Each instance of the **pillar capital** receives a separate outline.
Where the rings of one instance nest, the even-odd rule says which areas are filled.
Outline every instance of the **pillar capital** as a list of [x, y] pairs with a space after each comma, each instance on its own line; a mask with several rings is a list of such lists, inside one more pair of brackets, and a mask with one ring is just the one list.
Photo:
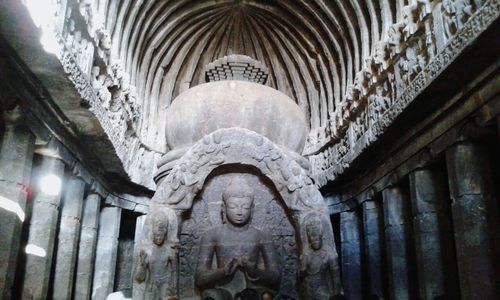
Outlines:
[[[54, 158], [59, 160], [63, 160], [63, 155], [62, 157], [61, 152], [63, 145], [53, 136], [51, 136], [47, 142], [43, 144], [38, 144], [36, 149], [34, 150], [37, 154], [45, 156]], [[64, 161], [66, 165], [70, 166], [74, 164], [74, 162], [70, 162]]]
[[384, 178], [383, 186], [383, 190], [389, 188], [397, 187], [401, 184], [399, 183], [403, 180], [400, 179], [404, 178], [396, 171], [392, 171], [391, 173]]
[[14, 128], [21, 125], [24, 125], [24, 113], [22, 109], [19, 105], [17, 105], [12, 108], [8, 110], [4, 110], [2, 113], [2, 117], [6, 127], [8, 128], [10, 127]]
[[480, 126], [476, 120], [472, 119], [464, 122], [458, 126], [454, 128], [439, 138], [433, 147], [433, 152], [440, 152], [448, 149], [452, 147], [457, 144], [472, 143], [482, 143], [485, 141], [487, 141], [496, 136], [496, 129], [492, 126]]
[[79, 178], [88, 184], [92, 184], [93, 182], [93, 180], [90, 174], [85, 167], [82, 166], [81, 163], [77, 162], [75, 162], [73, 166], [71, 171], [74, 176]]
[[418, 170], [432, 168], [431, 163], [432, 159], [433, 161], [433, 156], [430, 150], [431, 149], [425, 148], [427, 149], [423, 149], [418, 155], [418, 159], [416, 163], [415, 170]]
[[361, 193], [360, 195], [355, 198], [357, 198], [357, 202], [360, 204], [365, 203], [363, 202], [368, 201], [373, 200], [377, 192], [377, 191], [374, 187], [370, 187]]
[[107, 198], [107, 197], [109, 193], [103, 186], [101, 183], [94, 179], [91, 184], [90, 193], [92, 193], [96, 194], [100, 196], [104, 199]]

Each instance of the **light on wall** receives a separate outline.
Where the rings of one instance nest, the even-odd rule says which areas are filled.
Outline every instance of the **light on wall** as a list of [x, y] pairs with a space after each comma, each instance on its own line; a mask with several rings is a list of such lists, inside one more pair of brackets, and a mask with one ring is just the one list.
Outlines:
[[25, 214], [23, 210], [19, 204], [17, 202], [7, 198], [0, 196], [0, 208], [2, 208], [6, 210], [14, 213], [18, 216], [21, 221], [22, 222], [23, 222], [25, 218]]
[[38, 246], [32, 244], [28, 244], [25, 249], [25, 251], [28, 255], [29, 254], [41, 257], [45, 257], [46, 255], [46, 251], [42, 248]]
[[55, 54], [59, 54], [60, 47], [56, 39], [54, 28], [57, 7], [53, 0], [24, 0], [24, 5], [27, 7], [33, 21], [37, 27], [41, 28], [41, 37], [40, 41], [45, 51], [51, 53]]
[[42, 177], [40, 181], [40, 187], [42, 192], [47, 195], [51, 196], [55, 196], [59, 195], [60, 192], [62, 187], [62, 182], [61, 178], [53, 174], [47, 174]]

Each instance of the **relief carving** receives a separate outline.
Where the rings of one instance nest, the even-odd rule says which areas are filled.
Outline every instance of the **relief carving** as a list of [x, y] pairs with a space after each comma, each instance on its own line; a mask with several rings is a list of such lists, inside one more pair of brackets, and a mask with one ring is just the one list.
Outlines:
[[300, 267], [298, 276], [301, 283], [301, 294], [304, 299], [318, 300], [327, 299], [332, 299], [332, 297], [341, 293], [341, 289], [339, 284], [340, 280], [336, 277], [339, 267], [337, 261], [330, 251], [324, 247], [323, 238], [323, 222], [320, 216], [315, 214], [307, 215], [303, 225], [306, 231], [308, 248], [304, 254], [300, 257]]
[[[364, 95], [359, 87], [347, 88], [344, 100], [339, 102], [330, 116], [328, 131], [323, 128], [314, 128], [329, 134], [323, 139], [312, 139], [313, 144], [308, 143], [304, 152], [313, 163], [313, 172], [316, 183], [321, 186], [341, 173], [345, 167], [379, 136], [419, 93], [450, 64], [455, 57], [499, 16], [499, 6], [497, 1], [449, 0], [443, 0], [440, 4], [425, 0], [415, 0], [403, 8], [404, 17], [402, 21], [389, 26], [385, 40], [376, 44], [371, 57], [365, 59], [366, 64], [364, 72], [370, 76], [369, 85], [363, 89], [368, 93]], [[436, 32], [443, 32], [447, 43], [444, 48], [437, 54]], [[364, 112], [368, 114], [368, 125], [360, 132], [358, 116]], [[355, 138], [350, 142], [345, 139], [346, 134], [350, 135], [354, 132], [355, 137], [366, 135], [365, 139], [359, 141], [361, 145], [354, 147]], [[363, 99], [363, 95], [368, 101], [368, 105], [353, 105], [355, 99]], [[334, 159], [328, 159], [324, 153], [331, 150]], [[441, 18], [443, 22], [433, 22], [436, 17]], [[440, 25], [444, 28], [433, 28]], [[349, 112], [345, 113], [347, 107]]]
[[279, 284], [280, 276], [276, 251], [271, 238], [269, 234], [249, 225], [254, 207], [254, 193], [243, 179], [236, 177], [231, 182], [222, 195], [223, 203], [222, 208], [225, 224], [208, 230], [201, 239], [199, 248], [198, 265], [195, 275], [195, 284], [203, 291], [216, 287], [223, 289], [233, 294], [250, 287], [255, 289], [264, 288], [276, 289]]
[[[297, 296], [296, 275], [299, 269], [298, 256], [309, 251], [306, 232], [302, 229], [304, 216], [313, 213], [328, 219], [326, 206], [321, 195], [308, 175], [308, 166], [298, 154], [291, 154], [287, 149], [279, 147], [264, 137], [243, 128], [219, 129], [197, 142], [180, 158], [167, 176], [161, 183], [152, 199], [150, 208], [152, 212], [163, 209], [174, 211], [179, 225], [176, 234], [180, 243], [178, 261], [179, 297], [186, 298], [203, 296], [226, 297], [248, 287], [260, 291], [264, 289], [271, 290], [280, 295]], [[323, 229], [322, 238], [324, 243], [322, 250], [330, 253], [329, 259], [337, 260], [332, 231]], [[242, 175], [235, 170], [252, 166], [257, 174]], [[151, 235], [144, 235], [143, 245], [151, 245]], [[269, 180], [270, 187], [265, 188], [259, 180]], [[209, 175], [223, 169], [226, 175]], [[155, 218], [148, 215], [147, 221]]]
[[165, 299], [170, 296], [177, 294], [177, 279], [178, 261], [177, 257], [179, 248], [177, 238], [173, 227], [177, 225], [172, 211], [162, 210], [152, 212], [151, 219], [151, 242], [149, 247], [143, 245], [139, 252], [135, 274], [135, 279], [139, 284], [146, 281], [146, 288], [143, 295], [134, 294], [136, 298], [147, 299]]

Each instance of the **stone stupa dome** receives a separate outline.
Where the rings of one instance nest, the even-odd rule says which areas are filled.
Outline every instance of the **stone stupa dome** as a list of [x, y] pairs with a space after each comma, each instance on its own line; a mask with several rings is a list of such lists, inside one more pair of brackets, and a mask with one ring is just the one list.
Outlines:
[[213, 74], [217, 72], [229, 75], [218, 76], [220, 81], [213, 81], [196, 86], [180, 94], [173, 102], [167, 111], [166, 128], [166, 136], [167, 144], [170, 149], [182, 148], [191, 145], [206, 135], [218, 129], [223, 128], [239, 127], [251, 130], [268, 138], [272, 141], [299, 153], [303, 150], [307, 135], [307, 127], [305, 117], [297, 104], [289, 97], [277, 90], [256, 82], [264, 83], [262, 78], [267, 78], [266, 67], [257, 68], [262, 64], [251, 64], [255, 61], [248, 57], [236, 55], [232, 62], [231, 57], [226, 57], [208, 65], [207, 76], [212, 75], [209, 80], [213, 80]]

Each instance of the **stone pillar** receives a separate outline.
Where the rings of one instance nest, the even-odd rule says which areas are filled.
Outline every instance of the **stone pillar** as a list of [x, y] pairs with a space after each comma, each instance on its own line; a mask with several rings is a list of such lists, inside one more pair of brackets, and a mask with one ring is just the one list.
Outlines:
[[102, 300], [106, 299], [107, 295], [113, 292], [118, 246], [118, 240], [121, 216], [121, 209], [117, 207], [104, 207], [101, 212], [99, 224], [99, 229], [96, 253], [92, 294], [92, 299], [98, 300]]
[[53, 299], [57, 300], [71, 299], [72, 295], [73, 283], [77, 256], [78, 244], [80, 233], [80, 225], [85, 185], [84, 181], [77, 177], [72, 177], [67, 180], [63, 196], [63, 204], [59, 231], [55, 273], [54, 278]]
[[461, 143], [455, 145], [448, 149], [446, 154], [450, 189], [450, 195], [452, 199], [452, 211], [459, 273], [460, 287], [463, 299], [496, 299], [500, 293], [496, 280], [495, 267], [499, 261], [495, 261], [494, 244], [498, 230], [498, 225], [493, 223], [498, 221], [498, 211], [497, 204], [492, 191], [491, 163], [487, 149], [479, 144]]
[[100, 204], [100, 197], [98, 194], [91, 192], [87, 197], [84, 204], [83, 215], [81, 227], [80, 239], [78, 252], [77, 269], [75, 283], [75, 287], [74, 300], [85, 300], [90, 299], [91, 294], [92, 278], [94, 267], [94, 262], [97, 240], [97, 230], [99, 222]]
[[[46, 194], [40, 190], [34, 198], [29, 230], [29, 235], [27, 247], [36, 248], [46, 255], [41, 255], [27, 254], [24, 279], [23, 292], [23, 299], [46, 299], [47, 295], [54, 248], [55, 238], [59, 213], [60, 200], [61, 198], [59, 194], [55, 195]], [[44, 156], [40, 168], [40, 177], [52, 174], [62, 179], [64, 175], [64, 165], [62, 161], [52, 157]]]
[[413, 221], [419, 285], [421, 299], [427, 299], [432, 300], [438, 298], [445, 298], [445, 279], [444, 270], [446, 270], [443, 260], [444, 252], [443, 246], [445, 237], [443, 235], [447, 233], [449, 226], [446, 226], [447, 217], [444, 212], [444, 207], [446, 203], [448, 196], [446, 191], [447, 187], [444, 175], [439, 171], [425, 168], [413, 171], [409, 176], [412, 202]]
[[132, 274], [133, 270], [134, 240], [125, 238], [123, 239], [120, 237], [118, 245], [118, 250], [116, 266], [115, 281], [114, 285], [117, 291], [121, 291], [127, 299], [128, 298], [132, 297]]
[[408, 251], [409, 246], [408, 235], [408, 221], [405, 213], [409, 204], [409, 198], [406, 192], [402, 187], [396, 186], [391, 186], [383, 190], [383, 201], [386, 245], [387, 255], [389, 287], [390, 299], [397, 299], [399, 300], [410, 299], [410, 295]]
[[147, 215], [142, 215], [138, 217], [137, 217], [135, 230], [134, 243], [134, 254], [138, 254], [139, 250], [142, 233]]
[[138, 217], [136, 221], [136, 225], [134, 241], [134, 261], [132, 275], [132, 283], [133, 289], [132, 291], [133, 295], [132, 299], [142, 300], [142, 295], [144, 295], [145, 283], [140, 284], [135, 281], [134, 276], [135, 272], [136, 260], [135, 260], [138, 255], [140, 249], [142, 233], [147, 215], [143, 215]]
[[368, 295], [370, 299], [383, 299], [383, 296], [382, 251], [381, 252], [383, 240], [382, 231], [382, 215], [378, 203], [373, 200], [368, 200], [363, 203], [363, 214], [364, 236], [367, 278]]
[[362, 299], [362, 283], [361, 260], [360, 224], [358, 215], [356, 211], [345, 211], [340, 214], [341, 249], [342, 275], [342, 280], [345, 294], [348, 299]]
[[6, 121], [4, 134], [0, 146], [0, 261], [0, 299], [11, 299], [11, 293], [16, 267], [21, 235], [22, 222], [25, 220], [25, 212], [27, 193], [27, 189], [30, 180], [35, 139], [34, 135], [25, 128], [16, 124], [17, 118], [14, 111], [4, 117]]

